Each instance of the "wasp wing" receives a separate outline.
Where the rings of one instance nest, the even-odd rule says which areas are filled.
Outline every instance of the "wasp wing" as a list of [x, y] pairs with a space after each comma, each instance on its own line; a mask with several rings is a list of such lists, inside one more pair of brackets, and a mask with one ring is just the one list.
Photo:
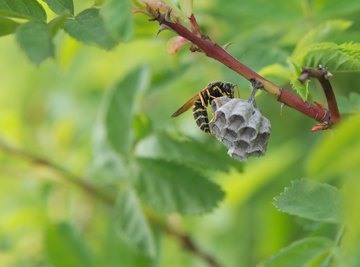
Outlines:
[[176, 111], [170, 116], [172, 117], [176, 117], [180, 115], [189, 109], [194, 103], [194, 102], [200, 98], [199, 95], [200, 94], [197, 94], [190, 99]]

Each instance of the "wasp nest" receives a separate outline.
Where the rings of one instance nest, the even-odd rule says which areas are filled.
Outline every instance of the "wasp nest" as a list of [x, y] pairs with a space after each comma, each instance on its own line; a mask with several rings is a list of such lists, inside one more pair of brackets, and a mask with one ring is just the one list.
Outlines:
[[216, 137], [220, 141], [227, 147], [229, 156], [242, 161], [251, 156], [259, 157], [265, 153], [271, 130], [271, 125], [269, 120], [262, 115], [260, 111], [256, 107], [254, 101], [250, 100], [232, 99], [225, 97], [221, 97], [212, 101], [211, 105], [214, 113], [214, 116], [210, 123], [210, 130]]

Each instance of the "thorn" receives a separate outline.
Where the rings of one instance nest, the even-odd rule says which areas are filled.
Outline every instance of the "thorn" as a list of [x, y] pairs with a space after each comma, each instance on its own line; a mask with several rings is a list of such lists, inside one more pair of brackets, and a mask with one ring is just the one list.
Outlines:
[[314, 101], [313, 104], [318, 107], [322, 109], [324, 109], [324, 107], [321, 103]]
[[231, 42], [227, 43], [221, 47], [225, 50], [226, 52], [228, 48], [228, 47], [233, 44], [234, 44], [234, 42]]
[[194, 15], [195, 14], [191, 14], [191, 17], [190, 15], [189, 19], [191, 26], [191, 31], [195, 34], [199, 36], [203, 35], [202, 34], [201, 30], [200, 29], [196, 19]]
[[162, 24], [167, 21], [168, 22], [172, 22], [171, 19], [171, 14], [172, 10], [170, 7], [165, 14], [163, 14], [161, 13], [159, 8], [158, 7], [155, 11], [154, 17], [148, 20], [151, 21], [158, 21], [160, 25], [164, 25]]
[[283, 108], [286, 106], [285, 103], [281, 103], [280, 108], [280, 114], [281, 116], [283, 112]]
[[170, 8], [166, 13], [164, 19], [165, 17], [165, 21], [167, 21], [171, 22], [171, 17], [172, 9]]
[[189, 49], [191, 52], [202, 52], [202, 50], [198, 47], [192, 44]]
[[320, 64], [318, 70], [321, 71], [322, 76], [326, 79], [328, 79], [334, 75], [330, 72], [328, 70], [325, 66], [321, 65]]
[[328, 70], [324, 76], [324, 78], [328, 79], [334, 75], [330, 72]]
[[158, 37], [158, 36], [162, 31], [166, 30], [170, 30], [172, 29], [167, 26], [163, 24], [160, 24], [160, 27], [156, 34], [156, 37]]
[[155, 12], [156, 12], [156, 16], [154, 16], [154, 17], [149, 19], [149, 21], [156, 21], [156, 20], [160, 22], [158, 23], [161, 23], [160, 19], [161, 21], [161, 16], [162, 16], [158, 7]]

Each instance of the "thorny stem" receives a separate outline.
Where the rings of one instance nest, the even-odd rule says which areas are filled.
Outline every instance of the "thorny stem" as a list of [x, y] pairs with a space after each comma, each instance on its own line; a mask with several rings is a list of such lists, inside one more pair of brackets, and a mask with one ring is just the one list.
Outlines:
[[[263, 89], [276, 98], [280, 102], [290, 107], [295, 109], [321, 123], [328, 123], [329, 119], [327, 110], [318, 105], [304, 101], [302, 99], [288, 91], [276, 85], [241, 63], [227, 52], [219, 45], [208, 38], [205, 38], [193, 32], [178, 22], [173, 22], [167, 18], [171, 17], [169, 14], [171, 10], [169, 10], [167, 14], [162, 14], [157, 9], [157, 12], [151, 12], [155, 16], [150, 20], [155, 20], [159, 22], [160, 25], [165, 25], [165, 26], [191, 42], [201, 51], [211, 58], [215, 59], [242, 76], [248, 80], [255, 80], [263, 84]], [[192, 18], [190, 23], [192, 24], [197, 21]], [[331, 120], [336, 123], [336, 118]]]
[[[113, 206], [115, 203], [115, 197], [107, 194], [84, 180], [84, 177], [78, 176], [57, 164], [45, 158], [33, 154], [27, 151], [11, 146], [2, 140], [0, 140], [0, 150], [35, 165], [41, 165], [59, 174], [61, 178], [77, 187], [87, 194], [100, 200], [109, 206]], [[199, 247], [188, 234], [184, 233], [170, 225], [155, 217], [150, 214], [147, 214], [148, 220], [151, 224], [166, 234], [172, 236], [182, 245], [184, 249], [203, 260], [210, 267], [222, 267], [210, 254], [208, 254]]]
[[319, 68], [303, 68], [302, 71], [299, 81], [303, 83], [304, 82], [311, 77], [316, 78], [320, 83], [322, 87], [325, 94], [329, 109], [331, 117], [329, 122], [330, 124], [334, 124], [338, 122], [340, 118], [340, 115], [335, 95], [329, 80], [328, 78], [332, 76], [332, 74], [325, 68], [320, 66]]
[[202, 34], [200, 28], [194, 15], [192, 14], [189, 18], [190, 24], [191, 22], [192, 32], [195, 34], [199, 36]]

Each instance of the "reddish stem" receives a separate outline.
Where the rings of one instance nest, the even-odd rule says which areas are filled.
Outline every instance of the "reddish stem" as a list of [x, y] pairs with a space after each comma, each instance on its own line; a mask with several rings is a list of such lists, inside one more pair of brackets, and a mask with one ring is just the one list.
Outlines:
[[189, 18], [189, 20], [191, 24], [191, 28], [193, 33], [199, 36], [201, 36], [201, 31], [196, 19], [193, 13]]
[[338, 122], [340, 118], [340, 115], [335, 95], [333, 89], [329, 80], [328, 79], [329, 75], [330, 77], [331, 75], [325, 67], [320, 67], [318, 68], [303, 68], [302, 73], [299, 79], [300, 82], [303, 82], [311, 77], [313, 77], [317, 79], [320, 83], [323, 89], [328, 105], [331, 117], [329, 122], [330, 124], [334, 124]]
[[156, 20], [161, 24], [165, 25], [181, 36], [190, 41], [209, 57], [215, 59], [242, 76], [248, 80], [254, 79], [262, 83], [264, 87], [263, 89], [275, 97], [279, 101], [290, 107], [295, 109], [319, 122], [328, 122], [328, 111], [317, 105], [305, 101], [293, 94], [276, 85], [241, 63], [227, 52], [220, 46], [209, 39], [198, 36], [179, 23], [170, 21], [166, 19], [170, 15], [161, 14], [151, 20]]

